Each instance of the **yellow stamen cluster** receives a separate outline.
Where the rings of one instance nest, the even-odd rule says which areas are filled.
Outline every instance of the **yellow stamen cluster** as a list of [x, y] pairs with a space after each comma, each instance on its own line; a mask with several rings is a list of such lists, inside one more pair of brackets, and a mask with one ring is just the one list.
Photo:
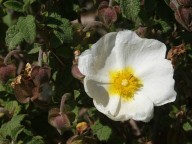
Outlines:
[[119, 70], [115, 70], [110, 72], [109, 74], [110, 78], [109, 93], [111, 95], [119, 95], [121, 96], [123, 100], [131, 100], [134, 96], [135, 93], [143, 86], [142, 81], [138, 78], [134, 76], [134, 71], [130, 68], [124, 68], [126, 69]]
[[15, 88], [15, 85], [21, 84], [22, 75], [18, 75], [11, 84], [11, 87], [14, 88]]
[[31, 63], [27, 63], [25, 67], [24, 75], [28, 77], [31, 77], [31, 74], [32, 68], [30, 64]]

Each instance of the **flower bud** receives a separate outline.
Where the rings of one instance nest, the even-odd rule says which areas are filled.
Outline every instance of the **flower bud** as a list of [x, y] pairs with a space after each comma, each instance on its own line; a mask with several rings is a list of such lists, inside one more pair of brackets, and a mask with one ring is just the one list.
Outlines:
[[49, 81], [51, 74], [51, 69], [47, 66], [42, 67], [38, 66], [34, 66], [32, 69], [31, 73], [31, 77], [35, 85], [38, 86], [44, 83], [49, 82]]
[[17, 76], [13, 83], [11, 84], [14, 89], [14, 92], [17, 100], [21, 103], [27, 103], [29, 102], [31, 97], [33, 96], [32, 91], [35, 86], [34, 85], [32, 81], [24, 79], [21, 75]]
[[145, 38], [149, 36], [150, 32], [149, 30], [151, 30], [147, 27], [141, 27], [141, 26], [135, 31], [140, 37]]
[[117, 20], [117, 15], [119, 11], [118, 6], [113, 7], [109, 7], [108, 4], [109, 3], [105, 1], [103, 2], [99, 5], [98, 12], [98, 16], [101, 21], [107, 26], [112, 24], [113, 23]]
[[1, 57], [0, 60], [0, 80], [3, 84], [7, 82], [8, 81], [10, 77], [15, 77], [16, 73], [16, 69], [15, 65], [12, 64], [6, 65], [3, 63], [3, 59]]
[[192, 17], [191, 19], [192, 15], [192, 1], [190, 0], [171, 0], [170, 2], [170, 6], [175, 13], [175, 19], [185, 28], [189, 31], [192, 31]]
[[75, 77], [77, 79], [82, 80], [85, 76], [80, 72], [77, 64], [74, 64], [72, 67], [71, 72], [74, 78]]
[[192, 1], [190, 0], [178, 0], [176, 1], [180, 4], [179, 5], [190, 7], [188, 6], [192, 6]]
[[192, 7], [187, 8], [183, 7], [182, 7], [175, 13], [175, 17], [178, 22], [189, 31], [192, 31], [192, 18], [191, 20], [192, 14]]
[[33, 97], [31, 97], [31, 101], [33, 101], [35, 105], [43, 109], [48, 107], [51, 102], [51, 98], [53, 94], [52, 88], [50, 84], [48, 83], [44, 83], [39, 86], [35, 86], [37, 87], [33, 88], [32, 93], [33, 93]]
[[89, 125], [85, 122], [81, 122], [76, 125], [76, 129], [79, 134], [81, 134], [86, 131], [89, 127]]
[[70, 129], [71, 127], [71, 125], [67, 115], [62, 113], [61, 115], [60, 112], [59, 108], [53, 108], [49, 111], [48, 120], [49, 124], [56, 128], [57, 130], [60, 134], [61, 135], [62, 135], [64, 131]]

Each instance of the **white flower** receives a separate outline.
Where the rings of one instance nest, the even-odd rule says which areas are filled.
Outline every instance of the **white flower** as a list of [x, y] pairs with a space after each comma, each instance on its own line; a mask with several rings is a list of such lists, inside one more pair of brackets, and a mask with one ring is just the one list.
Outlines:
[[87, 50], [80, 55], [79, 60], [78, 67], [81, 73], [85, 75], [84, 82], [84, 87], [86, 92], [93, 100], [95, 107], [101, 112], [113, 120], [118, 121], [123, 121], [131, 119], [147, 122], [153, 117], [154, 106], [159, 106], [167, 103], [172, 102], [176, 99], [176, 93], [174, 89], [173, 69], [170, 61], [165, 59], [166, 47], [163, 43], [153, 39], [143, 39], [136, 35], [136, 33], [127, 30], [127, 31], [108, 33], [93, 45], [91, 49]]

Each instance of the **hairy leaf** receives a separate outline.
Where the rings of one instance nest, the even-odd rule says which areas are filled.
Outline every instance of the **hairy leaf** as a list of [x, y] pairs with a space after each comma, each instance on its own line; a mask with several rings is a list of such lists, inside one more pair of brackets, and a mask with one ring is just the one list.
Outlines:
[[59, 47], [62, 43], [67, 43], [71, 42], [72, 38], [72, 28], [70, 24], [69, 20], [66, 19], [61, 17], [61, 16], [55, 13], [53, 13], [49, 16], [47, 16], [46, 21], [47, 26], [54, 29], [53, 32], [53, 37], [51, 39], [51, 43], [52, 47], [57, 48], [55, 47]]
[[12, 25], [12, 21], [11, 14], [9, 13], [3, 17], [2, 18], [3, 22], [9, 27], [13, 26]]
[[60, 29], [63, 31], [64, 35], [63, 34], [64, 40], [65, 43], [71, 42], [72, 38], [72, 28], [70, 24], [69, 20], [68, 20], [64, 18], [61, 19], [62, 24], [60, 25]]
[[18, 135], [24, 130], [24, 126], [20, 124], [23, 119], [24, 119], [25, 115], [16, 115], [18, 116], [14, 116], [9, 122], [3, 124], [0, 129], [0, 134], [4, 137], [9, 136], [14, 140], [16, 140]]
[[30, 144], [44, 144], [43, 138], [39, 136], [35, 136], [35, 138], [34, 136], [30, 142], [27, 143]]
[[41, 47], [41, 45], [37, 43], [36, 43], [32, 44], [31, 48], [32, 47], [30, 51], [29, 50], [28, 54], [33, 54], [38, 53]]
[[120, 5], [123, 16], [135, 22], [138, 21], [139, 15], [138, 17], [140, 10], [140, 2], [142, 1], [138, 0], [116, 0], [119, 4]]
[[189, 122], [185, 122], [183, 125], [183, 129], [188, 132], [188, 131], [192, 131], [192, 124]]
[[164, 33], [169, 31], [170, 29], [171, 31], [171, 27], [168, 22], [165, 21], [161, 19], [155, 20], [155, 22], [159, 24], [160, 24], [160, 25], [162, 28], [162, 32], [164, 32]]
[[18, 103], [17, 101], [10, 101], [5, 104], [5, 109], [9, 111], [9, 113], [15, 116], [20, 112], [21, 108]]
[[102, 141], [107, 141], [110, 137], [112, 133], [112, 129], [108, 126], [102, 124], [98, 121], [92, 126], [91, 127], [91, 128], [94, 134], [97, 135], [98, 139]]
[[74, 96], [76, 100], [80, 95], [80, 92], [78, 90], [74, 90]]
[[9, 50], [12, 50], [13, 49], [21, 43], [24, 39], [23, 34], [18, 30], [16, 25], [11, 26], [7, 31], [6, 34], [6, 39], [5, 37], [6, 44], [9, 48]]
[[64, 40], [64, 36], [63, 32], [61, 32], [54, 30], [53, 33], [53, 37], [51, 39], [51, 43], [52, 47], [56, 48], [57, 47], [58, 47], [62, 44]]
[[0, 144], [10, 144], [10, 141], [9, 140], [5, 138], [0, 135]]
[[9, 0], [3, 3], [3, 4], [6, 8], [19, 12], [23, 12], [23, 4], [21, 2], [14, 0]]
[[27, 42], [31, 43], [34, 42], [34, 41], [36, 37], [36, 29], [35, 18], [31, 15], [26, 16], [28, 17], [20, 17], [17, 24], [17, 29], [22, 33], [23, 33], [24, 38]]
[[25, 11], [29, 8], [31, 4], [35, 2], [37, 0], [23, 0], [24, 4], [23, 7], [23, 11]]

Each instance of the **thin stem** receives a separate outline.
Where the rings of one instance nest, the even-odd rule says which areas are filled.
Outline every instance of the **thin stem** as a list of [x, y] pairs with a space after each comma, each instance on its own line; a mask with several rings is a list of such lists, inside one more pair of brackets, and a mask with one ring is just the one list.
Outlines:
[[17, 54], [22, 51], [19, 50], [13, 50], [9, 52], [4, 59], [4, 63], [6, 66], [9, 59], [10, 59], [12, 55]]
[[[17, 57], [18, 60], [19, 60], [19, 64], [17, 69], [17, 75], [21, 74], [21, 73], [24, 67], [25, 67], [25, 64], [23, 60], [17, 54], [15, 57]], [[18, 57], [17, 56], [18, 56]]]
[[60, 63], [64, 68], [65, 66], [65, 65], [59, 58], [52, 50], [51, 52]]
[[43, 52], [41, 48], [40, 47], [38, 58], [38, 64], [41, 68], [42, 66], [42, 61], [43, 57], [42, 59], [43, 55]]
[[61, 115], [65, 113], [65, 102], [67, 99], [71, 94], [69, 93], [65, 93], [62, 97], [60, 107], [60, 113]]
[[137, 127], [137, 123], [133, 120], [131, 119], [130, 118], [129, 123], [134, 131], [135, 131], [134, 134], [135, 132], [135, 136], [140, 136], [141, 134], [141, 132], [138, 126]]
[[109, 0], [109, 7], [112, 7], [113, 5], [113, 0]]

